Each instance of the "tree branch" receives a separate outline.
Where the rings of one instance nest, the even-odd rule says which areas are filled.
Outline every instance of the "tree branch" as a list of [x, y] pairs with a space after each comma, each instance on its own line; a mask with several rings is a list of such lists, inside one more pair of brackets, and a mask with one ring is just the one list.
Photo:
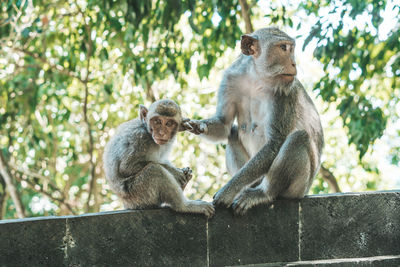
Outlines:
[[239, 1], [241, 8], [241, 15], [244, 20], [246, 29], [246, 33], [251, 33], [254, 31], [253, 28], [251, 21], [249, 9], [249, 7], [246, 0], [239, 0]]
[[[15, 175], [15, 178], [20, 182], [24, 181], [25, 182], [26, 182], [29, 187], [35, 191], [41, 193], [45, 195], [54, 201], [61, 203], [59, 204], [69, 210], [72, 214], [76, 214], [73, 210], [71, 206], [67, 201], [64, 192], [59, 189], [51, 180], [51, 179], [38, 173], [34, 172], [33, 171], [20, 168], [17, 167], [11, 163], [8, 163], [8, 166], [14, 171], [27, 176], [29, 177], [35, 178], [46, 181], [50, 186], [62, 196], [62, 198], [59, 198], [55, 197], [50, 193], [42, 188], [40, 185], [36, 184], [29, 180], [21, 177], [18, 177], [18, 175]], [[35, 186], [37, 185], [38, 187]]]
[[148, 80], [147, 78], [146, 80], [147, 94], [146, 94], [149, 101], [154, 102], [156, 101], [156, 98], [154, 94], [153, 90], [149, 81]]
[[40, 56], [36, 53], [31, 52], [24, 49], [18, 48], [11, 48], [15, 51], [23, 53], [42, 62], [44, 64], [46, 64], [50, 66], [50, 68], [64, 75], [68, 76], [72, 78], [78, 79], [81, 83], [85, 83], [84, 82], [77, 74], [66, 69], [60, 65], [50, 63], [47, 59]]
[[46, 181], [53, 189], [54, 190], [58, 192], [62, 195], [64, 195], [62, 191], [58, 188], [50, 178], [42, 175], [40, 174], [27, 169], [23, 169], [18, 167], [11, 163], [9, 163], [9, 167], [15, 171], [16, 171], [27, 176], [31, 176], [30, 177], [39, 179], [43, 181]]
[[[85, 26], [86, 32], [88, 36], [88, 40], [86, 45], [87, 49], [86, 57], [87, 59], [86, 70], [86, 74], [83, 80], [85, 92], [84, 101], [83, 111], [84, 115], [84, 120], [87, 127], [87, 131], [89, 139], [88, 150], [90, 158], [90, 169], [89, 186], [88, 197], [86, 205], [86, 212], [90, 211], [90, 204], [91, 196], [95, 194], [95, 184], [96, 180], [95, 169], [96, 165], [94, 161], [93, 150], [94, 152], [94, 141], [92, 133], [91, 126], [88, 116], [88, 105], [89, 85], [88, 87], [89, 79], [91, 59], [93, 48], [93, 41], [91, 37], [91, 28], [85, 20]], [[76, 4], [80, 12], [85, 19], [85, 14], [80, 8], [76, 2]], [[94, 198], [95, 204], [97, 203], [96, 195]]]
[[[56, 201], [60, 203], [60, 205], [64, 206], [66, 208], [73, 214], [75, 214], [70, 204], [65, 201], [65, 198], [59, 198], [55, 197], [50, 193], [47, 191], [43, 190], [43, 189], [40, 185], [36, 184], [31, 181], [27, 179], [24, 179], [20, 177], [16, 177], [19, 181], [20, 182], [25, 181], [29, 187], [33, 190], [42, 194], [48, 197], [54, 201]], [[37, 185], [38, 187], [35, 186]]]
[[321, 165], [320, 169], [320, 173], [324, 180], [328, 183], [329, 187], [333, 189], [333, 191], [337, 193], [337, 192], [341, 192], [340, 188], [335, 177], [331, 171], [322, 165]]
[[7, 165], [7, 164], [1, 151], [0, 152], [0, 174], [3, 178], [6, 184], [8, 192], [9, 192], [12, 199], [14, 203], [16, 210], [18, 218], [22, 218], [26, 217], [24, 208], [18, 191], [16, 187], [13, 182], [13, 180], [8, 170]]

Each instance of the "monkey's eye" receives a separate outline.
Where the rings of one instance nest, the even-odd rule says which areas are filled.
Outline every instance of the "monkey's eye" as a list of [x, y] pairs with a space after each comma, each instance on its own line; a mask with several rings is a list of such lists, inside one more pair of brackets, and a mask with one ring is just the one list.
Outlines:
[[159, 119], [155, 119], [154, 122], [156, 125], [160, 125], [161, 124], [161, 120]]
[[170, 120], [170, 122], [169, 120], [166, 124], [167, 127], [171, 127], [175, 125], [176, 124], [175, 121]]
[[283, 51], [287, 51], [287, 45], [286, 44], [282, 44], [279, 46]]

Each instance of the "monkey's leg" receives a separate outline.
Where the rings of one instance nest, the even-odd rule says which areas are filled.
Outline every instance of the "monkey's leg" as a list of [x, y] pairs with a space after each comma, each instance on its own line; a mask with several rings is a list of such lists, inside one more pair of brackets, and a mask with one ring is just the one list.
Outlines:
[[182, 169], [174, 167], [173, 165], [169, 164], [162, 164], [162, 166], [168, 170], [180, 185], [180, 186], [182, 189], [183, 190], [192, 177], [192, 170], [188, 167]]
[[143, 168], [132, 176], [121, 179], [121, 190], [123, 194], [119, 194], [126, 209], [142, 209], [160, 207], [157, 185], [160, 181], [159, 176], [160, 178], [161, 171], [154, 168], [155, 164], [153, 163], [147, 163]]
[[172, 173], [167, 170], [163, 165], [155, 163], [149, 163], [150, 167], [146, 170], [146, 174], [142, 174], [146, 177], [151, 180], [151, 184], [150, 182], [144, 183], [148, 186], [148, 190], [152, 190], [157, 199], [159, 206], [163, 203], [167, 204], [174, 210], [178, 212], [189, 213], [199, 213], [204, 214], [208, 217], [211, 217], [214, 213], [214, 208], [212, 204], [204, 201], [200, 201], [190, 200], [185, 197], [181, 188], [175, 177], [173, 177]]
[[255, 188], [248, 188], [242, 191], [235, 199], [232, 206], [234, 210], [235, 214], [244, 214], [249, 208], [262, 203], [270, 203], [279, 195], [289, 198], [302, 198], [307, 192], [310, 177], [311, 163], [309, 155], [309, 150], [310, 142], [308, 134], [304, 131], [296, 131], [288, 137], [279, 151], [277, 156], [273, 162], [267, 175], [263, 180], [261, 184]]
[[245, 164], [250, 158], [247, 152], [239, 139], [237, 126], [236, 125], [231, 127], [231, 132], [228, 138], [228, 143], [226, 149], [226, 163], [227, 169], [230, 175], [232, 176], [241, 168], [245, 165]]

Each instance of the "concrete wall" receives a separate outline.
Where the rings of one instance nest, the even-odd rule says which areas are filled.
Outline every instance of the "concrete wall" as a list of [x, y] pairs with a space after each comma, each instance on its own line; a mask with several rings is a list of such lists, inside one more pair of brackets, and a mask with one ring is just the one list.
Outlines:
[[235, 217], [229, 209], [217, 209], [215, 216], [209, 220], [200, 215], [177, 214], [167, 209], [106, 212], [79, 216], [47, 217], [0, 221], [0, 266], [235, 266], [239, 265], [260, 266], [400, 266], [400, 191], [342, 194], [310, 196], [300, 201], [279, 200], [272, 207], [260, 206], [253, 209], [244, 217]]

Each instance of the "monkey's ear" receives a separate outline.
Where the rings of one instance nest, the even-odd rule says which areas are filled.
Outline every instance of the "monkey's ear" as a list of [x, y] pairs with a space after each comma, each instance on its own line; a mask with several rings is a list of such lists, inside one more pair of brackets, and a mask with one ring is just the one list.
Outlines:
[[148, 113], [148, 109], [143, 105], [140, 105], [139, 110], [139, 112], [140, 120], [143, 121], [146, 119]]
[[242, 35], [241, 38], [241, 49], [243, 54], [247, 55], [251, 55], [258, 56], [259, 52], [259, 43], [258, 38], [247, 35]]

